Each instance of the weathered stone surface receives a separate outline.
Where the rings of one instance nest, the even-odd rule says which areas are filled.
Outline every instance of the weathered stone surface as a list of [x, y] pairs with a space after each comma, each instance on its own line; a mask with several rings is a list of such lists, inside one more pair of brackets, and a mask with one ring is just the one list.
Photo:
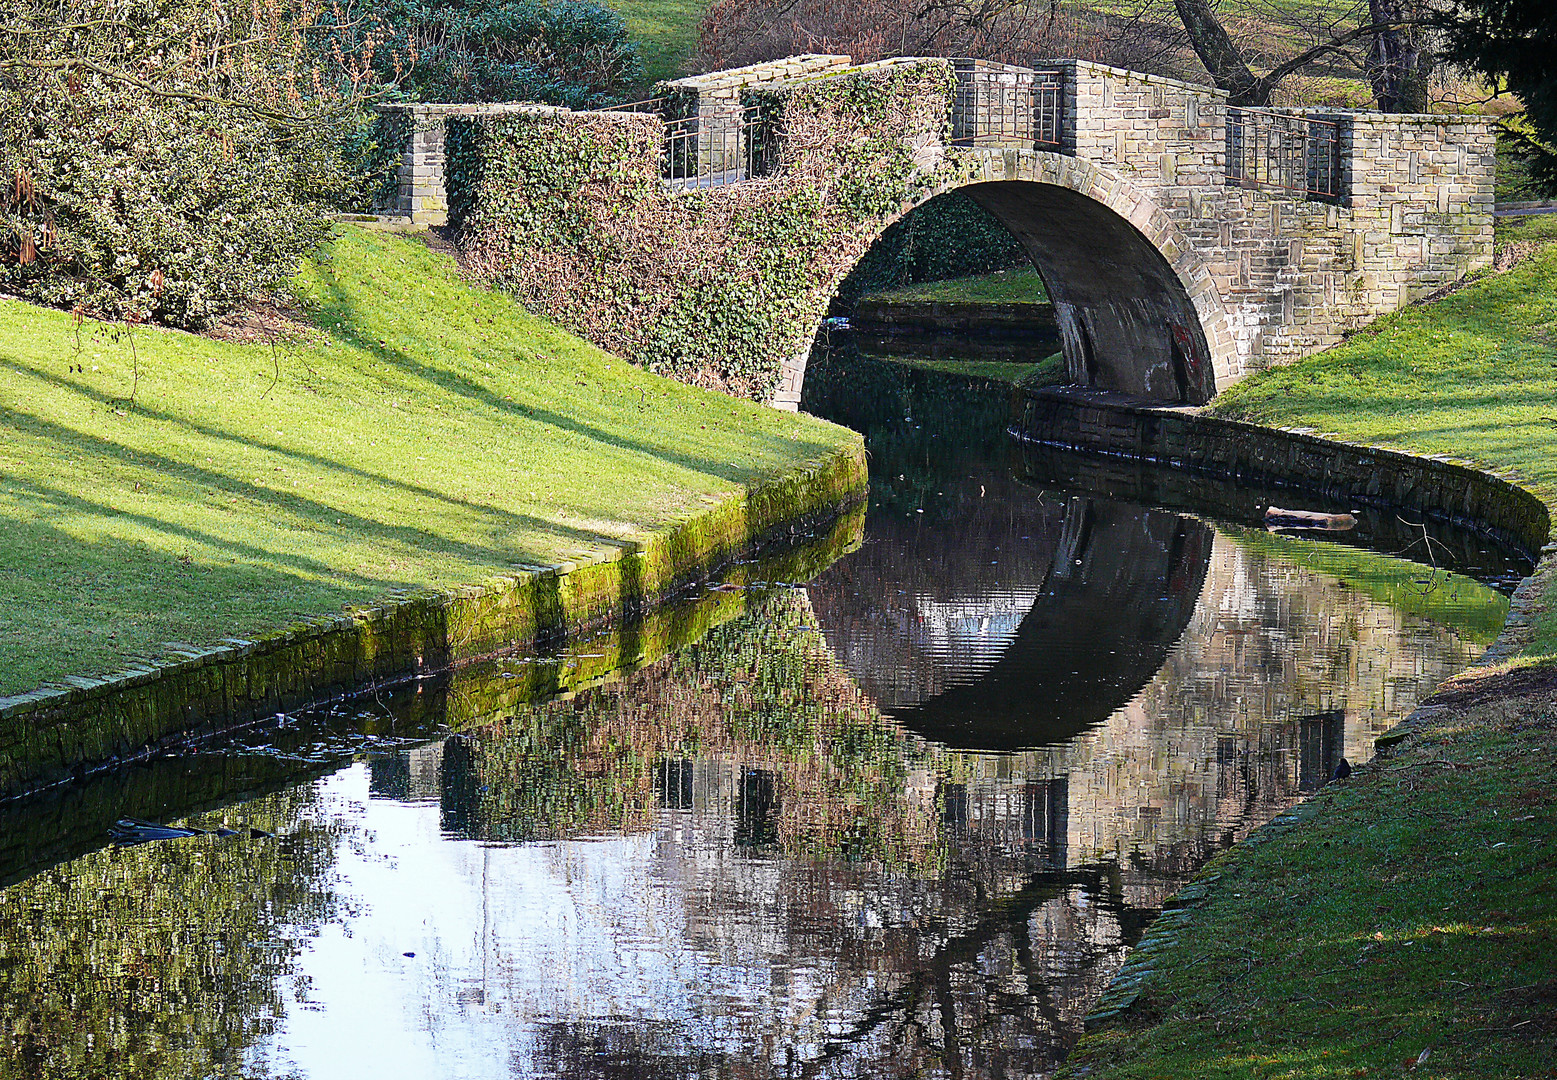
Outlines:
[[1540, 499], [1514, 483], [1468, 465], [1381, 449], [1354, 446], [1306, 433], [1273, 429], [1096, 391], [1053, 387], [1025, 392], [1012, 431], [1021, 438], [1042, 444], [1127, 457], [1260, 485], [1280, 486], [1348, 499], [1355, 503], [1392, 506], [1447, 521], [1492, 537], [1535, 558], [1548, 542], [1551, 524], [1548, 509]]

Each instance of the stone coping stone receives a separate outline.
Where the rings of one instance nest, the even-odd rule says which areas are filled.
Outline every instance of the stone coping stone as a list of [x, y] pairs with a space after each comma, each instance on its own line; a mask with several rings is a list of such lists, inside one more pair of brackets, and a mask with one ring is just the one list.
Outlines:
[[670, 88], [704, 91], [715, 91], [828, 71], [827, 70], [852, 67], [852, 56], [840, 54], [802, 54], [796, 56], [666, 81], [663, 85]]

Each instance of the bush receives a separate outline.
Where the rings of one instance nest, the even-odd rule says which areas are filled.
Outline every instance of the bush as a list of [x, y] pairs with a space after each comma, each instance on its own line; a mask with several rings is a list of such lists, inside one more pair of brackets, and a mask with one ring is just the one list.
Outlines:
[[[117, 94], [73, 115], [11, 88], [0, 92], [0, 118], [7, 135], [0, 159], [10, 182], [3, 199], [12, 228], [0, 253], [0, 285], [29, 300], [115, 319], [152, 320], [196, 330], [289, 277], [300, 257], [324, 238], [326, 228], [318, 198], [339, 176], [324, 147], [315, 155], [296, 143], [283, 147], [260, 122], [223, 109]], [[25, 142], [14, 138], [18, 128], [28, 131]]]
[[153, 320], [196, 330], [292, 275], [298, 258], [325, 235], [324, 208], [354, 188], [353, 168], [342, 153], [370, 157], [369, 118], [361, 106], [379, 90], [372, 65], [393, 60], [373, 19], [358, 22], [351, 48], [342, 49], [338, 26], [327, 25], [316, 0], [255, 0], [230, 7], [203, 0], [0, 0], [0, 187], [0, 286], [25, 298], [111, 319]]
[[[391, 81], [399, 75], [401, 93], [410, 100], [433, 102], [534, 101], [583, 110], [614, 102], [643, 79], [642, 61], [620, 15], [598, 4], [573, 0], [536, 3], [525, 0], [467, 0], [435, 5], [397, 0], [383, 10], [390, 32], [387, 49], [378, 50], [380, 76]], [[411, 57], [411, 67], [399, 74], [393, 69], [397, 57]]]

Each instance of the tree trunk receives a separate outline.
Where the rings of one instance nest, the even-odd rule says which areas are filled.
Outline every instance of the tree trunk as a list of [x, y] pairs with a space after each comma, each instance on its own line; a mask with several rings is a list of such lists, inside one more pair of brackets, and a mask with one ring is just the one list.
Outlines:
[[1271, 86], [1252, 73], [1213, 11], [1208, 0], [1174, 0], [1174, 5], [1195, 52], [1212, 77], [1216, 86], [1230, 94], [1230, 104], [1237, 106], [1262, 106], [1268, 104]]
[[1432, 66], [1432, 56], [1423, 48], [1421, 27], [1398, 24], [1420, 14], [1418, 3], [1413, 0], [1369, 0], [1370, 18], [1374, 25], [1394, 24], [1376, 32], [1368, 58], [1368, 76], [1381, 111], [1399, 113], [1426, 113], [1429, 109], [1428, 81]]

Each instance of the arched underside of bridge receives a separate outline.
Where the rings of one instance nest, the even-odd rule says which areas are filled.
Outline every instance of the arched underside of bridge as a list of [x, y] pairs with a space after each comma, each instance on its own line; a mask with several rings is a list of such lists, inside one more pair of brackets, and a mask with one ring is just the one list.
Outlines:
[[1229, 322], [1212, 274], [1166, 214], [1147, 197], [1116, 174], [1075, 158], [1040, 151], [949, 151], [958, 179], [938, 186], [904, 210], [905, 214], [940, 194], [960, 190], [1000, 220], [1024, 246], [1043, 279], [1054, 304], [1069, 372], [1075, 382], [1162, 402], [1204, 403], [1242, 374]]

